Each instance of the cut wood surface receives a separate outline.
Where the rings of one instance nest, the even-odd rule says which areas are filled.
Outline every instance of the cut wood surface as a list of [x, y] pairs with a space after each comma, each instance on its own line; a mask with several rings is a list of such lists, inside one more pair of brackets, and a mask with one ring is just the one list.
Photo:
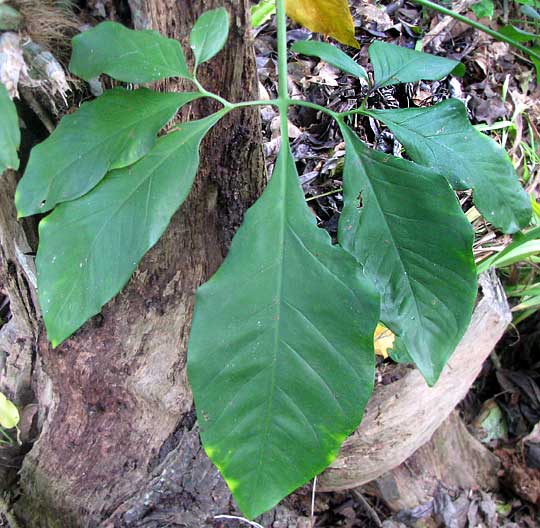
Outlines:
[[318, 490], [331, 491], [353, 488], [369, 482], [397, 467], [430, 439], [436, 430], [465, 396], [480, 372], [483, 363], [489, 355], [511, 321], [511, 316], [504, 292], [494, 272], [481, 275], [482, 296], [476, 307], [469, 327], [437, 383], [432, 388], [428, 387], [417, 370], [411, 370], [397, 382], [377, 387], [369, 404], [362, 424], [345, 442], [337, 459], [318, 479]]

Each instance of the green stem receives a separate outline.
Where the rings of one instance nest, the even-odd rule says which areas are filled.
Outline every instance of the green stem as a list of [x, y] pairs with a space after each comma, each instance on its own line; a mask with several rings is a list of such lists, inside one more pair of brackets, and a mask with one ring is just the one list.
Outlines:
[[215, 100], [221, 103], [225, 108], [231, 109], [235, 106], [228, 101], [218, 95], [213, 93], [206, 90], [196, 78], [193, 78], [192, 81], [195, 85], [200, 93], [204, 96]]
[[287, 54], [286, 21], [285, 0], [276, 0], [276, 6], [277, 36], [278, 58], [278, 104], [280, 115], [280, 121], [282, 148], [288, 147], [289, 140], [288, 133], [288, 108], [289, 104], [288, 81]]
[[524, 52], [530, 56], [540, 60], [540, 55], [529, 48], [511, 38], [504, 35], [482, 24], [456, 12], [450, 9], [444, 7], [429, 0], [412, 0], [413, 2], [432, 9], [462, 22], [491, 36], [497, 40], [505, 42]]

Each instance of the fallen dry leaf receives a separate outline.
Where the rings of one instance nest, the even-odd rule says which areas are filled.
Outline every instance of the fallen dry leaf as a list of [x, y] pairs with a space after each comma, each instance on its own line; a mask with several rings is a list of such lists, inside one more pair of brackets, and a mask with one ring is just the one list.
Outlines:
[[374, 343], [375, 353], [381, 356], [386, 359], [389, 355], [388, 350], [392, 348], [394, 343], [395, 337], [391, 330], [390, 330], [380, 323], [379, 323], [375, 329], [374, 338]]
[[355, 38], [355, 33], [353, 19], [348, 4], [347, 0], [287, 0], [286, 5], [287, 15], [299, 24], [314, 32], [322, 33], [331, 37], [344, 44], [357, 48], [359, 48], [359, 45]]

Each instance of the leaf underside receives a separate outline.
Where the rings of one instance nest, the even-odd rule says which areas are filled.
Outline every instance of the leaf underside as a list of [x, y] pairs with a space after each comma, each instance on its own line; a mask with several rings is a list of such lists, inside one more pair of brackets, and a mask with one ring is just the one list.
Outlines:
[[122, 88], [116, 88], [104, 93], [101, 97], [82, 105], [75, 113], [65, 116], [49, 138], [33, 148], [25, 173], [18, 186], [15, 198], [18, 214], [22, 217], [49, 211], [57, 204], [80, 197], [94, 187], [109, 170], [130, 165], [146, 154], [155, 143], [157, 133], [175, 114], [179, 107], [200, 96], [196, 93], [159, 93], [143, 88], [133, 91], [128, 91]]
[[366, 275], [374, 281], [382, 297], [381, 320], [399, 337], [429, 385], [435, 383], [440, 373], [462, 336], [469, 322], [477, 290], [475, 269], [472, 251], [473, 232], [452, 190], [442, 176], [410, 162], [367, 148], [346, 125], [341, 124], [347, 150], [344, 173], [344, 208], [340, 220], [338, 236], [341, 245], [357, 257], [363, 265]]
[[457, 61], [425, 53], [379, 41], [374, 41], [369, 48], [369, 55], [374, 71], [375, 82], [377, 87], [383, 87], [399, 83], [414, 82], [422, 80], [439, 80], [452, 73], [456, 75], [463, 75], [465, 71], [464, 65]]
[[91, 191], [79, 199], [61, 204], [51, 214], [41, 221], [39, 228], [40, 242], [37, 258], [39, 300], [49, 339], [55, 347], [68, 337], [123, 288], [143, 256], [158, 240], [166, 228], [172, 216], [189, 193], [198, 167], [200, 142], [208, 130], [221, 117], [219, 113], [202, 120], [182, 124], [179, 130], [161, 138], [147, 155], [132, 166], [112, 171]]
[[242, 512], [252, 518], [271, 508], [280, 500], [324, 469], [336, 456], [342, 442], [357, 426], [372, 390], [374, 373], [373, 333], [378, 320], [378, 296], [354, 259], [338, 246], [332, 246], [329, 235], [317, 227], [315, 219], [305, 203], [290, 150], [287, 146], [280, 154], [271, 181], [262, 196], [248, 212], [234, 239], [225, 262], [211, 279], [198, 290], [188, 352], [188, 372], [196, 403], [202, 441], [208, 455], [224, 476]]
[[176, 40], [167, 38], [152, 30], [131, 30], [116, 22], [108, 21], [99, 24], [93, 28], [74, 37], [72, 41], [73, 50], [69, 68], [74, 75], [88, 81], [104, 73], [117, 80], [130, 83], [147, 83], [170, 77], [191, 78], [180, 43]]
[[410, 158], [417, 163], [431, 168], [446, 177], [455, 189], [473, 189], [476, 207], [484, 217], [496, 227], [507, 233], [513, 233], [528, 225], [532, 213], [530, 199], [519, 183], [518, 176], [506, 152], [490, 138], [478, 131], [470, 124], [464, 104], [457, 99], [448, 99], [432, 107], [389, 110], [370, 110], [369, 114], [385, 123], [405, 147]]
[[19, 160], [17, 152], [20, 144], [20, 133], [17, 112], [14, 103], [10, 98], [7, 90], [2, 82], [0, 82], [0, 171], [0, 175], [8, 168], [16, 170], [19, 166]]

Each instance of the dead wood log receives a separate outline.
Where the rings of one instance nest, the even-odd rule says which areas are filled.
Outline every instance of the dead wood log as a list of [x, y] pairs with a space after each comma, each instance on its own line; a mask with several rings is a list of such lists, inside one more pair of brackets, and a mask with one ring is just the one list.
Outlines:
[[500, 467], [499, 459], [471, 435], [455, 410], [436, 431], [428, 443], [421, 447], [401, 465], [368, 484], [364, 489], [384, 500], [387, 506], [394, 511], [414, 508], [432, 499], [441, 485], [450, 490], [469, 489], [497, 489], [499, 483], [497, 474]]
[[363, 421], [358, 430], [345, 441], [338, 459], [319, 477], [318, 486], [321, 491], [333, 491], [357, 487], [376, 479], [400, 465], [431, 438], [433, 434], [467, 393], [480, 371], [483, 363], [505, 331], [511, 319], [505, 295], [495, 273], [491, 272], [481, 276], [482, 296], [476, 307], [469, 327], [437, 383], [433, 388], [428, 387], [417, 370], [412, 370], [399, 380], [388, 385], [377, 387], [369, 404]]

